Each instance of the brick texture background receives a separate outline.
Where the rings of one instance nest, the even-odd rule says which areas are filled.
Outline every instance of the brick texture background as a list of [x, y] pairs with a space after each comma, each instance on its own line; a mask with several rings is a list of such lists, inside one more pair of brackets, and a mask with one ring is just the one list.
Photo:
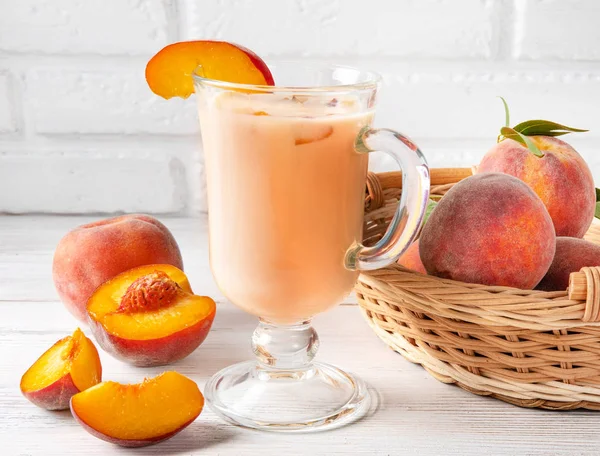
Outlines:
[[[198, 128], [193, 100], [163, 100], [151, 94], [144, 81], [144, 66], [149, 57], [167, 43], [187, 39], [222, 39], [243, 43], [267, 59], [290, 58], [350, 65], [381, 72], [384, 79], [376, 125], [399, 129], [413, 137], [422, 147], [432, 166], [474, 165], [493, 144], [504, 115], [497, 95], [507, 97], [515, 121], [533, 118], [547, 118], [578, 127], [589, 128], [592, 132], [567, 138], [588, 161], [600, 185], [600, 1], [594, 0], [370, 0], [151, 0], [0, 0], [0, 212], [102, 213], [137, 211], [161, 213], [193, 214], [205, 210], [203, 165]], [[394, 169], [384, 156], [372, 158], [373, 170]]]

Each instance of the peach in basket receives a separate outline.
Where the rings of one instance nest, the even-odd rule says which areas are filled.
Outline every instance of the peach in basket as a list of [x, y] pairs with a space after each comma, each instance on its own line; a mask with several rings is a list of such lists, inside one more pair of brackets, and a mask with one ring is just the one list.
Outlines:
[[120, 274], [101, 285], [89, 299], [87, 309], [91, 329], [97, 341], [103, 349], [117, 358], [138, 366], [152, 366], [168, 364], [188, 356], [204, 341], [211, 327], [216, 311], [215, 302], [210, 298], [193, 294], [186, 275], [176, 267], [162, 264], [138, 267]]
[[423, 229], [419, 243], [420, 257], [428, 273], [439, 277], [477, 284], [511, 286], [524, 289], [533, 289], [544, 276], [552, 261], [555, 250], [555, 234], [552, 220], [539, 197], [522, 181], [510, 175], [498, 173], [483, 173], [465, 179], [453, 186], [440, 201]]
[[512, 128], [508, 127], [509, 117], [508, 107], [505, 101], [506, 126], [501, 129], [501, 134], [496, 145], [486, 153], [478, 167], [478, 172], [499, 172], [513, 175], [528, 184], [542, 200], [552, 218], [557, 236], [583, 237], [590, 226], [594, 217], [596, 202], [596, 196], [592, 174], [586, 162], [572, 146], [556, 137], [571, 133], [586, 132], [587, 130], [573, 128], [545, 120], [531, 120], [519, 123]]
[[398, 264], [402, 265], [408, 269], [424, 274], [428, 274], [422, 262], [420, 257], [419, 240], [413, 242], [401, 256], [398, 260]]
[[548, 271], [542, 280], [535, 289], [550, 291], [566, 290], [569, 285], [569, 281], [571, 273], [579, 271], [584, 267], [595, 266], [600, 266], [600, 246], [591, 242], [582, 239], [567, 237], [557, 237], [556, 242], [556, 252], [552, 263]]

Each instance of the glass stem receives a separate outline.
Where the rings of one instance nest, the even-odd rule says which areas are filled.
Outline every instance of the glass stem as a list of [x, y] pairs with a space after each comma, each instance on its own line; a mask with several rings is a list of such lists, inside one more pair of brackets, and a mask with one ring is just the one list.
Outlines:
[[300, 371], [310, 369], [315, 355], [319, 346], [319, 337], [309, 321], [291, 325], [279, 325], [260, 319], [259, 324], [253, 333], [252, 342], [252, 348], [260, 367], [272, 370], [289, 370]]

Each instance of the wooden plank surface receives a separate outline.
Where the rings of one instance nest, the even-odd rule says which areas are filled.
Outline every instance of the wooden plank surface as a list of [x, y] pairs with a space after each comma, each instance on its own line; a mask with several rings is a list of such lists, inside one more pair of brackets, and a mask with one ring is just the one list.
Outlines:
[[[491, 399], [474, 396], [453, 386], [441, 384], [388, 348], [371, 331], [355, 305], [341, 306], [314, 319], [322, 344], [317, 358], [340, 365], [364, 378], [378, 397], [378, 404], [367, 417], [351, 426], [323, 433], [295, 435], [279, 435], [246, 430], [223, 423], [207, 408], [191, 426], [169, 441], [135, 451], [114, 446], [96, 439], [81, 429], [67, 412], [47, 412], [33, 406], [21, 396], [18, 388], [20, 376], [35, 359], [56, 340], [72, 332], [77, 323], [63, 308], [54, 291], [51, 279], [51, 260], [54, 246], [69, 228], [88, 221], [90, 217], [0, 216], [0, 455], [109, 455], [114, 454], [299, 455], [590, 455], [600, 454], [600, 412], [557, 412], [521, 409]], [[170, 367], [194, 379], [201, 387], [215, 371], [232, 363], [250, 358], [249, 340], [256, 321], [226, 302], [212, 280], [208, 266], [205, 219], [164, 219], [179, 241], [192, 285], [200, 292], [214, 296], [220, 302], [214, 327], [204, 344], [189, 357]], [[161, 372], [165, 368], [134, 368], [115, 360], [101, 351], [105, 379], [134, 382]]]

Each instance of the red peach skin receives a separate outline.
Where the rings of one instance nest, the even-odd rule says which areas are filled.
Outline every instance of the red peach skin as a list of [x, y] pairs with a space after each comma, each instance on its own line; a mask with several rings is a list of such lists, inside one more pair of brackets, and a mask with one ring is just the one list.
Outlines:
[[581, 239], [566, 237], [558, 237], [556, 240], [556, 252], [552, 263], [548, 271], [536, 289], [547, 291], [559, 291], [566, 290], [569, 285], [570, 273], [580, 271], [582, 267], [600, 266], [600, 245]]
[[526, 147], [511, 139], [506, 139], [495, 145], [484, 157], [478, 167], [478, 173], [493, 172], [502, 172], [516, 177], [528, 184], [540, 198], [546, 207], [553, 221], [557, 236], [583, 237], [590, 226], [594, 216], [596, 199], [593, 178], [589, 167], [580, 155], [567, 143], [557, 138], [545, 136], [532, 136], [528, 139], [533, 141], [545, 156], [539, 157], [530, 152]]
[[69, 401], [72, 396], [101, 381], [102, 368], [98, 352], [92, 341], [85, 336], [81, 330], [77, 329], [73, 334], [58, 341], [40, 356], [21, 378], [20, 389], [23, 395], [35, 405], [48, 410], [63, 410], [69, 408]]
[[56, 289], [61, 299], [69, 311], [80, 321], [87, 322], [86, 305], [89, 298], [98, 286], [122, 272], [138, 266], [160, 263], [169, 264], [183, 270], [183, 262], [179, 248], [174, 238], [166, 226], [153, 217], [139, 214], [133, 214], [98, 221], [75, 228], [60, 240], [54, 255], [53, 266], [53, 276]]
[[72, 410], [72, 414], [77, 423], [85, 430], [93, 436], [106, 442], [128, 448], [138, 448], [157, 444], [174, 436], [182, 431], [192, 423], [194, 422], [195, 418], [185, 423], [178, 429], [163, 435], [158, 436], [145, 439], [128, 439], [126, 440], [112, 437], [96, 430], [90, 426], [75, 413]]
[[69, 402], [72, 396], [80, 392], [73, 382], [70, 373], [64, 376], [59, 380], [44, 388], [36, 391], [22, 391], [23, 395], [30, 401], [37, 406], [44, 409], [52, 411], [69, 409]]
[[162, 338], [145, 340], [132, 340], [116, 336], [108, 333], [99, 322], [89, 319], [90, 328], [96, 340], [102, 349], [117, 359], [141, 367], [166, 365], [184, 358], [193, 352], [206, 338], [211, 328], [215, 315], [214, 311], [208, 316], [194, 325]]
[[423, 274], [428, 274], [421, 260], [419, 250], [419, 241], [417, 240], [411, 244], [407, 250], [402, 254], [397, 263], [409, 269]]
[[482, 173], [465, 179], [452, 187], [436, 206], [422, 232], [420, 239], [420, 257], [429, 274], [464, 282], [531, 289], [537, 285], [550, 267], [555, 251], [555, 235], [552, 221], [541, 200], [525, 183], [510, 175], [498, 173]]

